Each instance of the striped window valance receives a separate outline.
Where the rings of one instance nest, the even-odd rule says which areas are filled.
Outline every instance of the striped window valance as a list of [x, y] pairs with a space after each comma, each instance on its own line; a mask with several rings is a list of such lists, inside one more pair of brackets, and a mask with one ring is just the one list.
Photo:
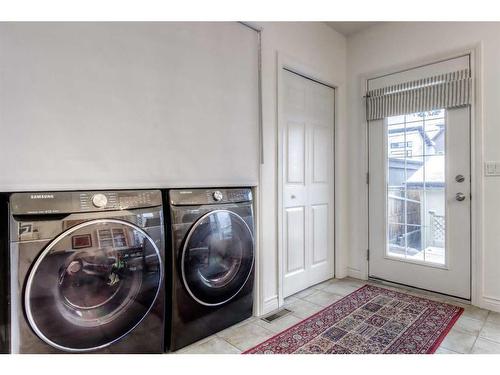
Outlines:
[[417, 80], [368, 91], [366, 97], [367, 103], [367, 120], [374, 120], [392, 116], [433, 110], [443, 108], [450, 108], [468, 105], [471, 103], [471, 78], [469, 69], [465, 69], [457, 71]]

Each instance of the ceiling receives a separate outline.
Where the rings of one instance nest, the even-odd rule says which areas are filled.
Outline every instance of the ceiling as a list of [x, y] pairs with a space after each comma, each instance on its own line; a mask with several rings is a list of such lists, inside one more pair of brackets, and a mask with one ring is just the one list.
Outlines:
[[326, 24], [338, 32], [344, 35], [344, 36], [348, 36], [370, 27], [383, 22], [326, 22]]

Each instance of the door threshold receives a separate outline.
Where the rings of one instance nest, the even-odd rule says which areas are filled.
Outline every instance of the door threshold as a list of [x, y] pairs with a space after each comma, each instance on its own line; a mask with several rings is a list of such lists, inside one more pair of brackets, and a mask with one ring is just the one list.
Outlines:
[[426, 289], [412, 286], [405, 284], [387, 280], [379, 278], [373, 276], [369, 276], [367, 280], [379, 284], [396, 287], [402, 287], [410, 291], [420, 292], [425, 292], [437, 297], [445, 297], [453, 301], [471, 305], [471, 300], [451, 295], [445, 293], [441, 293]]

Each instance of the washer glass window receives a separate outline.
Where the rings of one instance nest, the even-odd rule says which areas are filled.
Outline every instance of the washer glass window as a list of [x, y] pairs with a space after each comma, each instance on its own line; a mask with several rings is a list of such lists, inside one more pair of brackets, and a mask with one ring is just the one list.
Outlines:
[[[29, 323], [38, 336], [51, 345], [60, 349], [71, 351], [85, 351], [104, 347], [123, 337], [135, 328], [147, 314], [156, 300], [162, 282], [162, 265], [161, 256], [155, 243], [143, 230], [125, 221], [110, 219], [86, 221], [66, 231], [51, 242], [41, 254], [35, 263], [28, 277], [25, 294], [25, 308]], [[111, 241], [107, 240], [107, 235], [111, 236]]]
[[200, 303], [206, 305], [218, 305], [229, 301], [237, 294], [245, 284], [252, 271], [254, 256], [253, 238], [252, 233], [248, 225], [239, 215], [227, 210], [215, 210], [201, 217], [193, 226], [186, 238], [181, 260], [182, 275], [185, 285], [192, 297]]

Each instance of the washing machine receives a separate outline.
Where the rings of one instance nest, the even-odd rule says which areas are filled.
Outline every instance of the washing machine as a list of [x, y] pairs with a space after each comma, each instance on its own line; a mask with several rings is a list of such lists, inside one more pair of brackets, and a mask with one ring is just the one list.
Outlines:
[[252, 191], [246, 187], [236, 189], [199, 189], [169, 190], [168, 195], [170, 214], [171, 265], [172, 269], [171, 302], [169, 309], [171, 313], [170, 325], [167, 334], [170, 339], [169, 350], [174, 351], [235, 324], [251, 316], [253, 307], [254, 265], [254, 227]]
[[60, 352], [119, 353], [160, 353], [164, 351], [164, 228], [161, 192], [156, 190], [134, 191], [100, 191], [21, 193], [12, 194], [9, 201], [10, 263], [10, 307], [9, 340], [11, 353], [56, 353]]

